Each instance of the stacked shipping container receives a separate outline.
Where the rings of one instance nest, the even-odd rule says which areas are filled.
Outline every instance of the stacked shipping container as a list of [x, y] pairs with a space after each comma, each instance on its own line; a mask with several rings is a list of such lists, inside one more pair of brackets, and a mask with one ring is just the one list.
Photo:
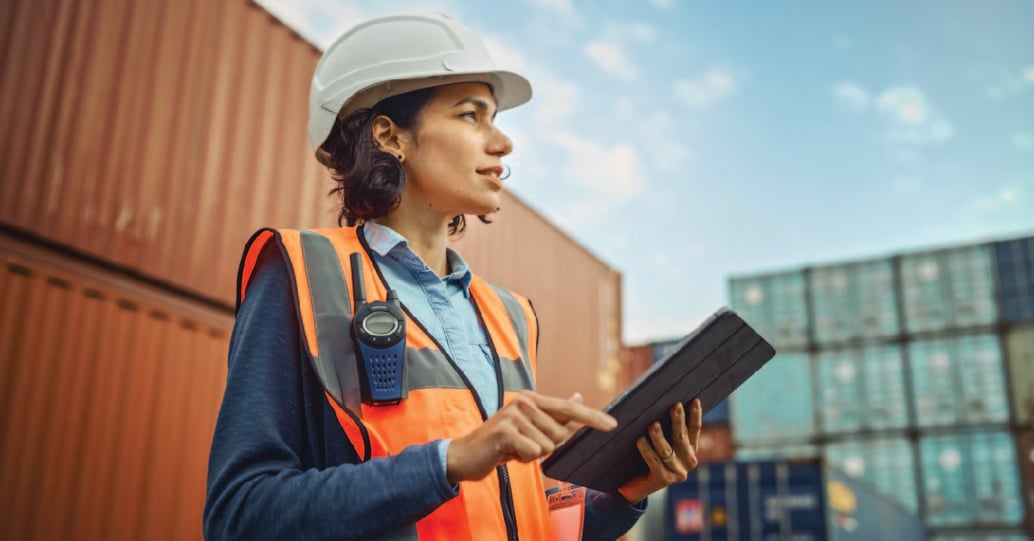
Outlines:
[[1026, 431], [1034, 421], [1034, 238], [1026, 238], [896, 255], [880, 259], [810, 267], [772, 274], [730, 278], [730, 304], [775, 345], [780, 354], [733, 395], [731, 419], [737, 459], [824, 457], [851, 475], [864, 479], [920, 515], [939, 539], [960, 538], [982, 531], [1008, 534], [1026, 525], [1029, 531], [1034, 494], [1029, 473], [1031, 457], [1024, 454]]

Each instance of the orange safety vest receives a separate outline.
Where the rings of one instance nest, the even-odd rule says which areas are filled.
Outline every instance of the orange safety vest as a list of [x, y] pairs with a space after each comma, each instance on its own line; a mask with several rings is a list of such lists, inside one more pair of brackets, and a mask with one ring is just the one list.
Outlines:
[[[247, 242], [238, 277], [238, 308], [246, 295], [248, 284], [263, 247], [274, 239], [281, 248], [293, 276], [296, 304], [308, 357], [325, 390], [326, 397], [348, 439], [363, 461], [396, 454], [409, 445], [428, 443], [436, 439], [461, 438], [484, 423], [485, 415], [468, 380], [441, 346], [407, 310], [405, 357], [407, 398], [392, 406], [369, 406], [361, 403], [357, 360], [350, 331], [353, 312], [349, 296], [352, 289], [349, 256], [355, 252], [361, 253], [367, 300], [386, 300], [387, 289], [359, 227], [303, 230], [261, 229]], [[538, 461], [522, 464], [511, 460], [480, 481], [461, 482], [458, 495], [404, 531], [392, 533], [389, 539], [452, 540], [551, 539], [548, 509]], [[528, 300], [474, 276], [470, 283], [471, 296], [496, 360], [496, 376], [502, 384], [501, 400], [505, 405], [523, 389], [533, 389], [536, 359], [537, 319]]]

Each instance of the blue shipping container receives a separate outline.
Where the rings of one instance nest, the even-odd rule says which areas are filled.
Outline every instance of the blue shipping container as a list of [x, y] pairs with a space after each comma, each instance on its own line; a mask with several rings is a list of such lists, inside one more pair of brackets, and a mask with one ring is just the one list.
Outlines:
[[956, 532], [950, 533], [938, 534], [931, 537], [931, 541], [1030, 541], [1030, 537], [1026, 534], [1020, 531], [995, 531], [990, 531]]
[[735, 462], [704, 464], [691, 473], [687, 481], [668, 487], [666, 514], [667, 538], [672, 541], [780, 540], [820, 541], [922, 541], [926, 539], [924, 528], [918, 519], [894, 503], [877, 495], [868, 487], [817, 461], [809, 462], [764, 462], [742, 463]]
[[808, 354], [778, 354], [731, 395], [731, 426], [736, 445], [754, 446], [771, 443], [795, 443], [810, 440], [815, 434], [814, 406], [810, 360]]
[[1006, 322], [1015, 323], [1034, 321], [1034, 237], [994, 243], [993, 248], [996, 264], [996, 279], [999, 290], [1001, 316]]

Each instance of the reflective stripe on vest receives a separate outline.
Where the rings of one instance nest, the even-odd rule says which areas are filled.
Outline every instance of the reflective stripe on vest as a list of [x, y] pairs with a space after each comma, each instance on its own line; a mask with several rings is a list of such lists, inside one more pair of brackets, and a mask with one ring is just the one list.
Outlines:
[[[421, 444], [437, 439], [462, 437], [482, 424], [484, 420], [473, 391], [448, 356], [407, 311], [407, 345], [404, 356], [408, 397], [396, 406], [368, 406], [361, 404], [356, 361], [350, 329], [352, 316], [349, 256], [353, 251], [362, 254], [367, 299], [386, 299], [386, 287], [355, 227], [308, 231], [262, 230], [253, 236], [243, 256], [238, 281], [238, 307], [246, 293], [247, 285], [263, 246], [276, 239], [291, 269], [303, 339], [313, 367], [344, 432], [363, 461], [397, 453], [408, 445]], [[479, 482], [462, 482], [459, 496], [447, 502], [415, 525], [420, 539], [505, 539], [507, 532], [501, 503], [500, 480], [505, 478], [516, 502], [516, 529], [524, 539], [547, 539], [549, 524], [539, 465], [535, 460], [531, 464], [510, 463]], [[498, 373], [503, 383], [502, 403], [510, 401], [523, 389], [534, 389], [535, 345], [538, 330], [533, 310], [527, 300], [474, 276], [469, 289], [499, 365]], [[414, 539], [416, 534], [411, 529], [390, 539]]]

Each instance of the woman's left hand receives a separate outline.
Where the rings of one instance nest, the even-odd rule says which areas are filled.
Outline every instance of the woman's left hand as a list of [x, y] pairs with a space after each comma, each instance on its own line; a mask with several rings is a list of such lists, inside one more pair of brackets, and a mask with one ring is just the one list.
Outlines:
[[686, 480], [688, 472], [696, 468], [698, 464], [697, 454], [702, 420], [702, 409], [699, 399], [695, 399], [690, 406], [688, 424], [686, 413], [681, 402], [670, 409], [672, 425], [672, 443], [665, 439], [660, 423], [654, 423], [649, 430], [649, 437], [639, 437], [636, 441], [637, 448], [649, 468], [647, 473], [632, 479], [617, 490], [631, 504], [637, 504], [648, 495], [672, 484]]

